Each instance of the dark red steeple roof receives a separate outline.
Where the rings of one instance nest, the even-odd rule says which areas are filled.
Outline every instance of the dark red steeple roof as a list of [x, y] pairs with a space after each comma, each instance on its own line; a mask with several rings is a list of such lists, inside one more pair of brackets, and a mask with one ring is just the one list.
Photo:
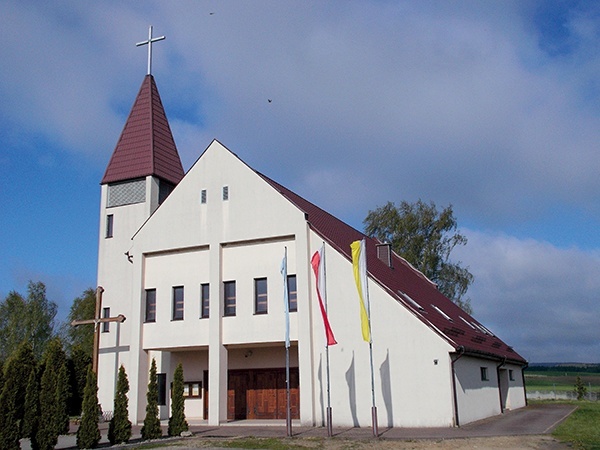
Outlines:
[[109, 163], [101, 183], [105, 184], [145, 177], [150, 175], [157, 177], [173, 184], [177, 184], [184, 176], [183, 167], [165, 113], [156, 84], [152, 75], [146, 75], [140, 89]]

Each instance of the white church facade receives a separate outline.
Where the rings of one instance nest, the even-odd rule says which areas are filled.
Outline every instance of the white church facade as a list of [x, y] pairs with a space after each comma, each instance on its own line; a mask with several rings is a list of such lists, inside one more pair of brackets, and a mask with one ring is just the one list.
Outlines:
[[213, 425], [244, 419], [284, 419], [286, 415], [285, 337], [286, 333], [281, 262], [287, 251], [287, 284], [289, 291], [291, 416], [307, 426], [325, 425], [327, 400], [325, 336], [310, 257], [323, 246], [326, 256], [327, 313], [338, 344], [329, 347], [330, 394], [333, 426], [370, 426], [372, 401], [369, 345], [362, 340], [358, 298], [350, 253], [351, 242], [365, 238], [371, 318], [375, 400], [380, 427], [452, 427], [526, 406], [523, 370], [527, 362], [507, 344], [441, 294], [432, 282], [380, 243], [368, 237], [251, 167], [215, 139], [185, 174], [152, 75], [146, 75], [101, 183], [98, 284], [103, 287], [103, 317], [124, 314], [126, 322], [102, 324], [99, 354], [99, 400], [104, 410], [112, 410], [118, 367], [125, 366], [131, 387], [129, 398], [130, 419], [136, 424], [144, 420], [149, 367], [155, 358], [159, 374], [160, 416], [165, 420], [170, 414], [169, 388], [176, 365], [182, 362], [185, 379], [185, 417]]

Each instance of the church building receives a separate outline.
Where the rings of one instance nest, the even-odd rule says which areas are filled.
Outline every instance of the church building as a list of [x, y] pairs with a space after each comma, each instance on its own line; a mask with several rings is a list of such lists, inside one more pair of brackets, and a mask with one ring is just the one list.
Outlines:
[[[157, 363], [161, 420], [170, 416], [170, 388], [176, 366], [182, 363], [185, 380], [185, 413], [188, 421], [218, 426], [234, 420], [286, 418], [286, 333], [289, 333], [290, 400], [292, 417], [304, 426], [324, 426], [330, 400], [333, 427], [371, 427], [371, 408], [374, 400], [380, 427], [456, 427], [526, 405], [523, 371], [527, 361], [481, 323], [443, 296], [432, 282], [384, 244], [367, 236], [243, 162], [243, 158], [214, 139], [186, 173], [183, 169], [153, 75], [145, 77], [101, 182], [98, 284], [103, 287], [102, 314], [105, 318], [123, 314], [126, 321], [101, 323], [98, 370], [99, 400], [104, 412], [112, 410], [118, 370], [123, 364], [130, 380], [129, 409], [131, 422], [140, 423], [144, 420], [149, 371], [153, 358]], [[369, 345], [362, 337], [358, 295], [353, 272], [351, 243], [365, 239], [372, 345], [372, 366]], [[337, 344], [327, 345], [311, 258], [320, 249], [324, 255], [326, 312]], [[289, 329], [285, 321], [284, 281], [288, 291]], [[287, 278], [281, 274], [283, 256], [287, 254]]]

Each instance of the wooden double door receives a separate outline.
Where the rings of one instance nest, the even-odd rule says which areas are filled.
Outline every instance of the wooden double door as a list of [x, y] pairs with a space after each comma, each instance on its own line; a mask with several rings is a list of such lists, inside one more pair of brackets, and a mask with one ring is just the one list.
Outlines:
[[[228, 420], [263, 419], [286, 419], [286, 373], [284, 369], [277, 369], [229, 370], [228, 375]], [[298, 368], [290, 368], [290, 394], [291, 414], [293, 419], [299, 419], [299, 375]]]

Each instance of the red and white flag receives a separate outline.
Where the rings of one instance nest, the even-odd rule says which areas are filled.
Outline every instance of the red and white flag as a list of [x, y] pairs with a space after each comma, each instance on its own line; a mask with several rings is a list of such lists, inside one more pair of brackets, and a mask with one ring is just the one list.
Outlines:
[[311, 260], [311, 264], [316, 278], [316, 290], [320, 308], [324, 324], [327, 346], [337, 344], [328, 319], [327, 312], [323, 300], [323, 296], [326, 295], [324, 269], [324, 245], [319, 250], [315, 252]]

